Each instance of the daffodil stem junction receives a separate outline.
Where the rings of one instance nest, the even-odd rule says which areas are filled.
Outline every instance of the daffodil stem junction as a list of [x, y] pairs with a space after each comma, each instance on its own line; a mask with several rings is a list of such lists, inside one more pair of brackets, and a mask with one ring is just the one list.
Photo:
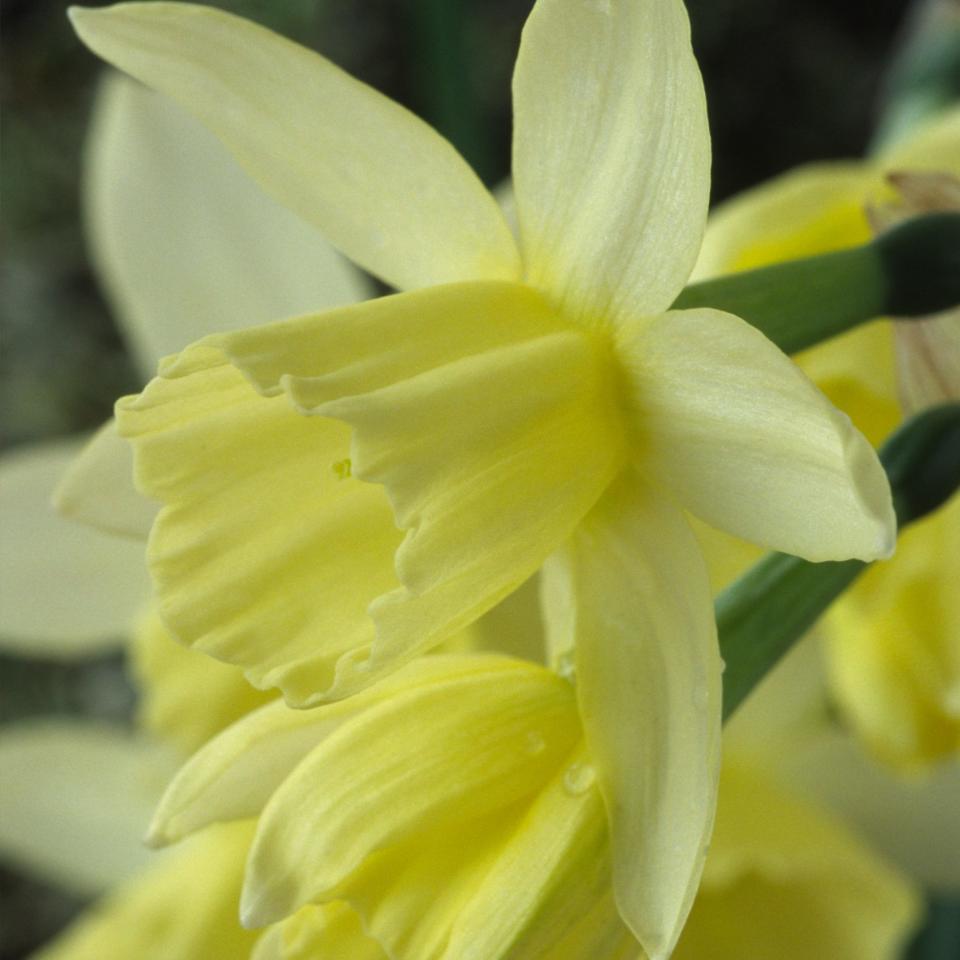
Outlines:
[[787, 353], [798, 352], [877, 317], [894, 315], [898, 318], [921, 317], [960, 305], [960, 213], [932, 214], [910, 219], [866, 244], [836, 252], [791, 261], [721, 277], [688, 286], [673, 304], [674, 309], [710, 307], [731, 312], [749, 322]]
[[[813, 563], [788, 555], [776, 553], [768, 555], [718, 596], [715, 606], [721, 650], [726, 665], [723, 696], [724, 719], [728, 718], [756, 685], [868, 564], [858, 561]], [[900, 529], [927, 515], [960, 490], [960, 402], [930, 408], [916, 416], [893, 433], [879, 453], [890, 482]]]

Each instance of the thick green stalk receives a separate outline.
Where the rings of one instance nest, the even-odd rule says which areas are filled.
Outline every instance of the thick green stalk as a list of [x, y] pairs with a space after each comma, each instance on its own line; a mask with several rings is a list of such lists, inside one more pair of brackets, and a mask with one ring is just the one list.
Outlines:
[[921, 317], [960, 305], [960, 213], [939, 213], [910, 219], [866, 244], [832, 253], [782, 263], [725, 276], [688, 286], [673, 304], [675, 309], [711, 307], [728, 311], [750, 322], [787, 353], [797, 352], [880, 316]]
[[[719, 595], [715, 604], [721, 652], [726, 664], [724, 679], [724, 719], [728, 718], [756, 685], [868, 564], [856, 560], [814, 564], [786, 554], [770, 554]], [[900, 528], [935, 510], [960, 488], [960, 404], [947, 404], [921, 413], [902, 426], [881, 449], [880, 457], [891, 483]]]

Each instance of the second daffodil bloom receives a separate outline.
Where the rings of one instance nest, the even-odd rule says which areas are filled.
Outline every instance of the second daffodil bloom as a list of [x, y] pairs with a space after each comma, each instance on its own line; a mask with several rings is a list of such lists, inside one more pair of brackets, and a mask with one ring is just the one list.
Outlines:
[[[872, 566], [827, 614], [820, 629], [832, 687], [843, 715], [878, 757], [909, 770], [960, 758], [960, 593], [956, 588], [956, 560], [960, 546], [960, 497], [956, 497], [905, 533], [893, 562]], [[960, 209], [960, 107], [953, 105], [868, 161], [813, 164], [794, 170], [729, 201], [716, 211], [707, 232], [696, 274], [706, 277], [855, 245], [906, 216]], [[920, 320], [874, 322], [802, 353], [797, 362], [876, 444], [904, 418], [929, 405], [960, 400], [960, 310], [955, 308]]]
[[718, 760], [721, 667], [704, 564], [682, 510], [747, 539], [814, 560], [886, 557], [894, 545], [894, 520], [887, 480], [870, 445], [791, 362], [749, 324], [716, 310], [669, 311], [698, 258], [708, 202], [710, 149], [704, 93], [681, 0], [538, 0], [525, 27], [514, 74], [513, 172], [519, 229], [515, 238], [491, 195], [450, 145], [418, 119], [318, 56], [242, 19], [193, 5], [149, 3], [70, 12], [80, 37], [106, 60], [179, 101], [212, 130], [267, 192], [314, 224], [352, 260], [403, 292], [394, 296], [205, 339], [167, 360], [143, 393], [118, 403], [118, 429], [134, 446], [138, 487], [164, 505], [151, 533], [149, 558], [164, 621], [176, 638], [243, 667], [257, 687], [280, 686], [290, 704], [308, 705], [359, 691], [479, 617], [546, 563], [554, 654], [574, 653], [587, 744], [609, 815], [617, 904], [650, 956], [669, 954], [693, 898], [712, 819]]

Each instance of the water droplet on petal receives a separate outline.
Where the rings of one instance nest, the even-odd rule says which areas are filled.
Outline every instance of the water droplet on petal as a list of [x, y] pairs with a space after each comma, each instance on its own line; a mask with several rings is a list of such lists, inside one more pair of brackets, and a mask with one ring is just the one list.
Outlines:
[[531, 731], [526, 734], [524, 748], [526, 753], [531, 756], [536, 756], [542, 753], [546, 748], [546, 742], [542, 734], [536, 731]]
[[563, 788], [571, 796], [578, 796], [583, 794], [594, 784], [596, 777], [594, 767], [588, 763], [576, 762], [568, 767], [563, 776]]

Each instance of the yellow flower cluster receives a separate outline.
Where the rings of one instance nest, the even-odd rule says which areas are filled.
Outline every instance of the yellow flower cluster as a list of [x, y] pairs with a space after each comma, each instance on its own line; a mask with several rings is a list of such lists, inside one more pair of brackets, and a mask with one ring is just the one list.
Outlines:
[[[514, 226], [450, 145], [415, 117], [319, 57], [241, 18], [184, 3], [134, 3], [70, 13], [79, 36], [95, 53], [162, 95], [115, 76], [104, 91], [94, 135], [90, 209], [100, 268], [144, 362], [168, 352], [142, 393], [127, 398], [71, 469], [58, 495], [64, 510], [115, 532], [145, 534], [154, 601], [132, 644], [144, 727], [189, 758], [166, 788], [149, 831], [152, 844], [179, 843], [42, 953], [44, 960], [104, 957], [409, 960], [652, 960], [767, 956], [856, 960], [893, 956], [920, 912], [914, 888], [830, 815], [793, 793], [733, 742], [721, 776], [721, 670], [707, 560], [690, 521], [815, 561], [888, 558], [896, 535], [889, 485], [870, 443], [899, 419], [888, 385], [870, 377], [860, 418], [858, 363], [800, 358], [810, 378], [745, 321], [714, 309], [670, 310], [692, 271], [705, 276], [862, 239], [857, 212], [879, 174], [853, 166], [722, 210], [706, 233], [710, 148], [703, 89], [681, 0], [537, 0], [525, 28], [514, 74]], [[942, 610], [943, 628], [906, 667], [895, 657], [917, 609], [898, 603], [901, 628], [883, 606], [891, 588], [865, 580], [827, 626], [834, 685], [857, 727], [889, 753], [938, 757], [957, 749], [960, 622], [928, 558], [898, 568], [921, 604]], [[399, 292], [374, 300], [325, 241]], [[222, 206], [239, 228], [227, 238], [217, 217], [193, 232], [180, 227]], [[934, 519], [954, 542], [956, 510]], [[172, 209], [160, 190], [191, 185]], [[855, 335], [884, 351], [875, 328]], [[195, 278], [172, 288], [167, 270]]]

